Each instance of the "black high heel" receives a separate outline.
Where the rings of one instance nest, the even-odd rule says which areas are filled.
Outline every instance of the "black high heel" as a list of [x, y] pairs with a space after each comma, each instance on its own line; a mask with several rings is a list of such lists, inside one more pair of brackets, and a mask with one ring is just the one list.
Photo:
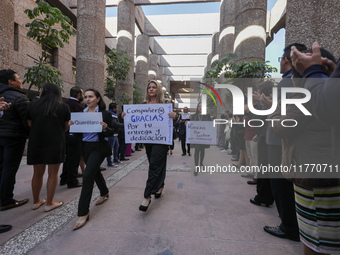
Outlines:
[[156, 192], [154, 195], [155, 198], [157, 199], [161, 197], [163, 189], [164, 189], [164, 185], [160, 190], [162, 191], [160, 192]]
[[139, 210], [145, 212], [147, 211], [150, 204], [151, 203], [151, 199], [150, 198], [148, 205], [148, 206], [139, 205], [141, 206], [139, 206]]

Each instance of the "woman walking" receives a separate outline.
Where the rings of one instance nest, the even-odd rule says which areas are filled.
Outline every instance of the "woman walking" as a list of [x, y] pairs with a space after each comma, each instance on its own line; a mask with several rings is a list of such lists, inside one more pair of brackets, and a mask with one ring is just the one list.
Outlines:
[[[78, 219], [72, 229], [76, 230], [84, 226], [89, 218], [89, 208], [92, 195], [94, 182], [96, 182], [97, 186], [100, 191], [100, 198], [96, 201], [96, 205], [99, 205], [105, 202], [109, 197], [109, 192], [104, 178], [99, 169], [101, 164], [106, 157], [112, 154], [110, 146], [107, 138], [113, 135], [112, 117], [110, 112], [105, 110], [106, 108], [105, 104], [99, 92], [94, 89], [87, 89], [85, 92], [84, 100], [87, 106], [84, 110], [85, 113], [101, 112], [102, 114], [103, 122], [99, 122], [102, 126], [102, 132], [84, 133], [81, 134], [83, 147], [83, 156], [86, 166], [83, 176], [83, 184], [79, 201], [78, 210]], [[73, 122], [74, 121], [70, 121], [72, 126]]]
[[[155, 198], [160, 198], [161, 195], [164, 188], [164, 183], [166, 172], [166, 161], [167, 157], [168, 145], [160, 144], [145, 144], [146, 152], [149, 164], [148, 178], [146, 183], [146, 187], [144, 193], [144, 199], [142, 203], [139, 208], [139, 210], [144, 212], [147, 211], [148, 207], [151, 202], [151, 194], [155, 194]], [[159, 104], [164, 103], [164, 99], [162, 87], [157, 81], [150, 81], [147, 86], [146, 99], [146, 104]], [[170, 112], [169, 116], [174, 119], [177, 116], [175, 112]]]
[[[61, 101], [61, 94], [60, 89], [56, 84], [48, 83], [43, 86], [41, 97], [37, 100], [30, 103], [27, 114], [28, 125], [31, 127], [29, 138], [27, 160], [27, 165], [33, 165], [34, 171], [32, 182], [32, 190], [34, 202], [32, 209], [35, 210], [45, 204], [45, 211], [47, 212], [63, 205], [63, 202], [52, 202], [58, 182], [58, 172], [60, 163], [64, 162], [66, 150], [65, 143], [65, 137], [64, 133], [68, 130], [68, 122], [70, 118], [70, 111], [68, 106]], [[48, 168], [47, 193], [47, 200], [40, 198], [40, 193], [43, 183], [43, 178], [47, 164]]]

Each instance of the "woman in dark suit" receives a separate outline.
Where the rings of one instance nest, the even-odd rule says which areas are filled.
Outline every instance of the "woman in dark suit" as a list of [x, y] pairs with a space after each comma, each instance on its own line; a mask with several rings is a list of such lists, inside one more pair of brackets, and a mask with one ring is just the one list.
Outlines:
[[[149, 163], [149, 167], [148, 178], [146, 183], [146, 187], [144, 193], [144, 199], [142, 203], [139, 208], [139, 210], [144, 212], [147, 211], [148, 207], [151, 202], [151, 194], [155, 194], [155, 198], [160, 198], [161, 195], [164, 188], [164, 183], [166, 172], [166, 164], [168, 148], [168, 145], [160, 144], [145, 144], [146, 153]], [[156, 81], [153, 80], [148, 83], [146, 97], [146, 104], [159, 104], [164, 103], [164, 96], [163, 94], [162, 85]], [[174, 112], [170, 112], [168, 116], [174, 119], [178, 115]]]
[[[99, 205], [106, 201], [109, 197], [109, 192], [104, 178], [99, 169], [101, 164], [106, 157], [112, 154], [109, 143], [107, 138], [113, 135], [112, 117], [110, 112], [106, 111], [106, 107], [99, 92], [94, 89], [87, 89], [85, 92], [84, 100], [87, 106], [84, 110], [85, 113], [90, 112], [102, 112], [103, 122], [99, 122], [102, 126], [102, 133], [82, 133], [83, 156], [86, 166], [83, 177], [83, 184], [78, 207], [78, 219], [73, 227], [73, 231], [84, 226], [89, 218], [89, 207], [93, 190], [94, 181], [100, 191], [100, 198], [96, 201], [96, 205]], [[73, 123], [71, 120], [70, 122], [71, 126]]]
[[[195, 166], [203, 166], [203, 162], [205, 155], [205, 148], [209, 148], [210, 146], [211, 145], [199, 144], [192, 144], [191, 147], [195, 148], [194, 158]], [[192, 115], [191, 121], [211, 121], [211, 119], [210, 114], [204, 115], [201, 114], [201, 102], [197, 104], [196, 113]], [[197, 175], [197, 173], [198, 172], [194, 171], [194, 175]]]

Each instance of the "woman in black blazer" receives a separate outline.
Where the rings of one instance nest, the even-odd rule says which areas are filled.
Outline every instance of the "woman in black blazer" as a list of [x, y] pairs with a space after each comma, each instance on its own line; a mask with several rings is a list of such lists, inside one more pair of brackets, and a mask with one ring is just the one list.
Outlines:
[[[73, 231], [84, 226], [89, 218], [89, 207], [92, 195], [94, 182], [95, 182], [100, 191], [100, 198], [96, 201], [96, 205], [99, 205], [106, 201], [109, 197], [109, 192], [104, 178], [99, 169], [101, 164], [106, 157], [112, 154], [109, 143], [107, 138], [113, 135], [112, 117], [111, 113], [105, 110], [106, 108], [105, 104], [99, 92], [94, 89], [87, 89], [85, 92], [84, 100], [87, 106], [84, 110], [84, 112], [102, 112], [103, 122], [99, 123], [102, 125], [102, 132], [98, 133], [85, 133], [79, 134], [82, 136], [83, 152], [83, 156], [86, 166], [83, 177], [83, 183], [78, 208], [78, 219], [73, 227]], [[71, 120], [71, 124], [73, 124]]]

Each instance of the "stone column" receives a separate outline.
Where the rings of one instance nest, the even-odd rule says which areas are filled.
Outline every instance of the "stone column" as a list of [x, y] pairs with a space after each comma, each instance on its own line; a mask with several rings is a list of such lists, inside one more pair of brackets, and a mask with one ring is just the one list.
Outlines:
[[219, 60], [219, 37], [220, 33], [219, 32], [215, 32], [212, 36], [212, 57], [211, 62], [212, 64], [215, 60]]
[[141, 34], [137, 36], [136, 58], [137, 63], [136, 64], [136, 79], [137, 85], [141, 90], [143, 98], [145, 98], [147, 82], [148, 82], [149, 60], [149, 36], [144, 34]]
[[[220, 22], [219, 45], [219, 61], [226, 57], [230, 54], [234, 53], [235, 24], [235, 0], [222, 0], [220, 7]], [[229, 98], [227, 101], [226, 95], [228, 91], [225, 89], [216, 89], [221, 98], [222, 102], [222, 106], [219, 104], [217, 104], [217, 118], [226, 110], [232, 110], [232, 102]], [[227, 79], [223, 78], [224, 73], [222, 73], [220, 79], [221, 83], [225, 83]]]
[[150, 62], [149, 66], [148, 79], [151, 80], [156, 80], [157, 78], [158, 64], [158, 60], [159, 58], [157, 54], [151, 54], [150, 57]]
[[14, 38], [14, 3], [10, 0], [0, 0], [0, 12], [2, 19], [0, 27], [0, 35], [1, 33], [0, 40], [0, 69], [8, 69], [13, 68], [14, 62], [14, 44], [13, 46]]
[[339, 22], [340, 5], [338, 0], [316, 1], [318, 0], [299, 0], [301, 1], [287, 0], [286, 25], [286, 39], [285, 41], [286, 45], [297, 42], [304, 44], [309, 48], [311, 48], [313, 43], [317, 40], [321, 45], [321, 47], [325, 48], [335, 55], [337, 59], [340, 55], [340, 49], [338, 45], [338, 41], [340, 37]]
[[[119, 99], [122, 93], [126, 93], [129, 97], [133, 98], [134, 69], [134, 48], [135, 26], [135, 5], [128, 0], [118, 0], [118, 16], [117, 23], [118, 21], [117, 46], [118, 50], [127, 52], [128, 57], [131, 59], [131, 63], [129, 72], [125, 81], [119, 80], [117, 82], [115, 94], [117, 103], [121, 105], [121, 100]], [[132, 100], [129, 102], [132, 103]]]
[[229, 55], [229, 54], [234, 52], [234, 47], [235, 25], [235, 1], [233, 0], [221, 0], [220, 13], [220, 22], [219, 45], [219, 59], [221, 60]]
[[102, 97], [104, 93], [105, 75], [105, 20], [106, 0], [78, 0], [78, 6], [77, 11], [78, 15], [77, 20], [77, 47], [76, 51], [77, 59], [77, 66], [76, 85], [83, 88], [85, 90], [89, 88], [95, 88], [101, 93]]
[[235, 25], [235, 34], [234, 51], [238, 57], [238, 62], [253, 61], [265, 61], [266, 33], [266, 26], [267, 4], [267, 0], [239, 0], [234, 2], [236, 2]]

